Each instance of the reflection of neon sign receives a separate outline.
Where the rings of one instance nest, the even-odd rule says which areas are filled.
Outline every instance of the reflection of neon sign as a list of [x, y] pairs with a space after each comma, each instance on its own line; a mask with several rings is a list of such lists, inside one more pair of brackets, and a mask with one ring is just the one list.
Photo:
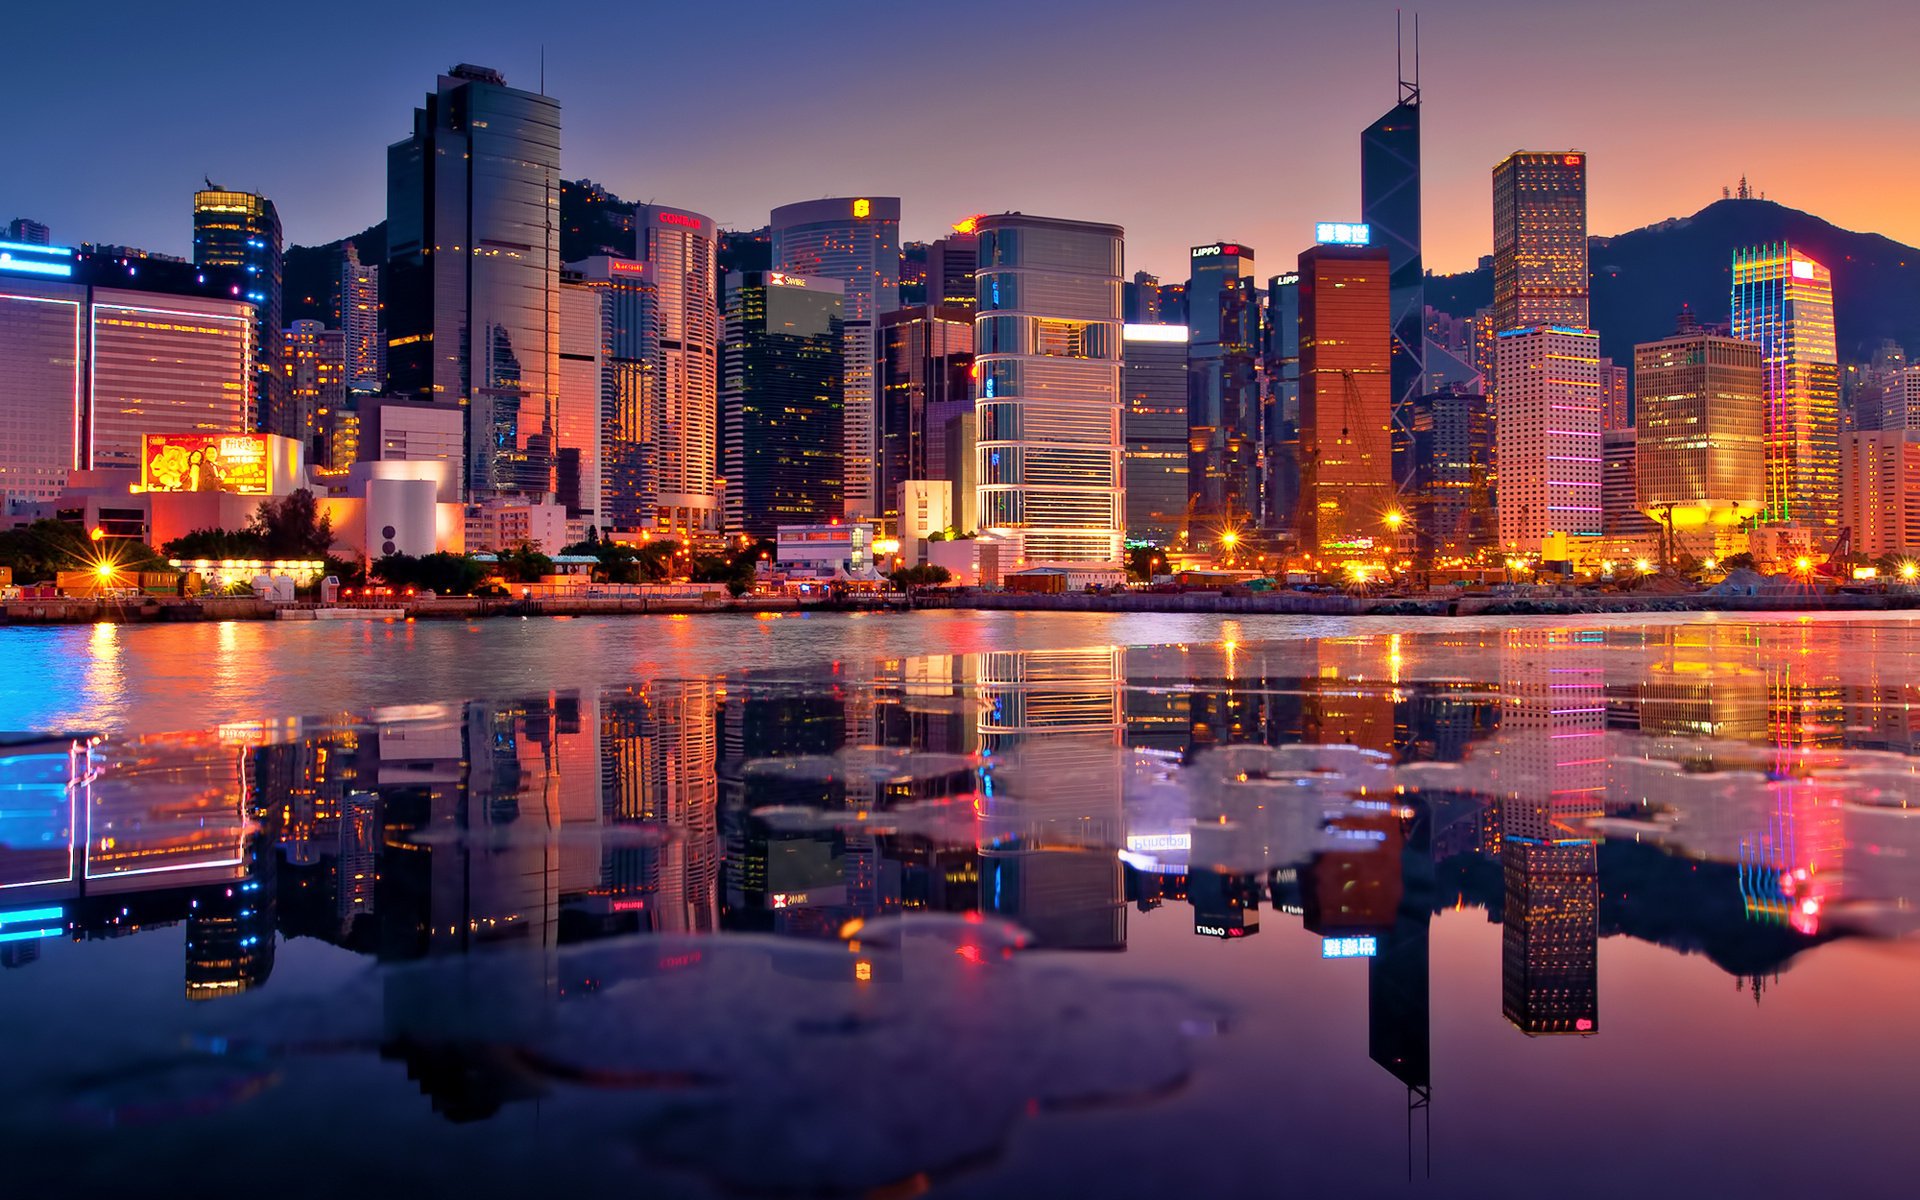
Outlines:
[[1322, 959], [1357, 958], [1371, 958], [1377, 955], [1377, 938], [1373, 936], [1359, 936], [1355, 937], [1331, 937], [1323, 940]]
[[1174, 851], [1191, 851], [1191, 835], [1184, 833], [1151, 835], [1132, 835], [1127, 838], [1127, 850], [1136, 853], [1150, 853]]
[[55, 906], [0, 913], [0, 943], [5, 943], [60, 936], [65, 930], [63, 908]]
[[1316, 225], [1316, 239], [1320, 244], [1365, 246], [1371, 244], [1370, 225], [1365, 223], [1335, 222], [1321, 222]]
[[1299, 284], [1300, 277], [1298, 272], [1290, 272], [1275, 277], [1272, 281], [1272, 286], [1281, 287]]

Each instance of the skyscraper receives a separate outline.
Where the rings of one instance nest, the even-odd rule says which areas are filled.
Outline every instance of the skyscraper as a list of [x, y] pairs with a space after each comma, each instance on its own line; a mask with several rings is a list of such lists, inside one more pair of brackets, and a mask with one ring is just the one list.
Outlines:
[[1390, 534], [1386, 519], [1396, 500], [1390, 457], [1392, 331], [1389, 257], [1384, 250], [1367, 246], [1318, 245], [1302, 253], [1299, 260], [1300, 448], [1302, 494], [1297, 525], [1302, 546], [1336, 558], [1366, 557]]
[[296, 438], [305, 446], [309, 462], [323, 461], [318, 440], [321, 434], [320, 413], [341, 407], [346, 400], [345, 349], [342, 331], [315, 320], [299, 320], [282, 332], [280, 358], [286, 379], [288, 427], [282, 435]]
[[1014, 566], [1122, 563], [1124, 496], [1121, 377], [1123, 358], [1120, 285], [1124, 235], [1121, 227], [1008, 213], [979, 219], [978, 310], [975, 341], [979, 529], [1011, 545]]
[[1779, 243], [1735, 250], [1733, 260], [1731, 335], [1760, 344], [1765, 375], [1767, 480], [1761, 519], [1766, 523], [1832, 528], [1839, 520], [1839, 376], [1833, 316], [1832, 279], [1828, 268], [1787, 244]]
[[1588, 266], [1586, 157], [1582, 152], [1517, 152], [1500, 162], [1493, 170], [1494, 256], [1494, 332], [1548, 325], [1587, 328], [1590, 275]]
[[11, 220], [6, 228], [5, 239], [19, 244], [45, 246], [51, 243], [50, 228], [46, 225], [28, 218], [21, 217]]
[[556, 430], [555, 496], [570, 516], [598, 530], [615, 530], [604, 511], [604, 435], [612, 425], [615, 409], [612, 346], [612, 315], [615, 303], [612, 263], [638, 267], [628, 260], [597, 257], [563, 267], [559, 292], [560, 304]]
[[1501, 332], [1496, 347], [1495, 419], [1498, 472], [1497, 508], [1500, 543], [1505, 550], [1533, 554], [1550, 531], [1584, 536], [1603, 532], [1603, 458], [1598, 333], [1582, 328], [1543, 325]]
[[1123, 420], [1125, 451], [1126, 529], [1130, 540], [1161, 546], [1174, 545], [1186, 529], [1189, 459], [1187, 406], [1188, 392], [1188, 328], [1180, 325], [1128, 324], [1124, 326], [1125, 376], [1125, 409]]
[[1484, 395], [1464, 390], [1425, 395], [1415, 400], [1412, 427], [1414, 478], [1406, 496], [1421, 558], [1440, 557], [1461, 558], [1472, 554], [1493, 540], [1492, 511], [1489, 499], [1494, 437], [1491, 407]]
[[194, 262], [197, 267], [239, 271], [244, 278], [243, 298], [256, 307], [254, 376], [251, 389], [252, 421], [259, 430], [299, 438], [297, 416], [288, 409], [288, 379], [282, 367], [283, 261], [282, 226], [273, 202], [262, 196], [210, 187], [194, 195]]
[[976, 302], [975, 273], [978, 255], [977, 217], [969, 217], [953, 224], [950, 234], [931, 243], [928, 248], [927, 275], [928, 303], [971, 310]]
[[1696, 331], [1636, 346], [1634, 363], [1637, 443], [1637, 507], [1665, 527], [1670, 521], [1676, 532], [1708, 525], [1733, 525], [1758, 516], [1766, 488], [1764, 378], [1761, 347], [1753, 342]]
[[348, 388], [353, 392], [378, 393], [384, 387], [386, 354], [383, 336], [380, 288], [381, 266], [361, 263], [355, 244], [347, 243], [340, 285], [339, 327], [344, 334]]
[[880, 316], [899, 308], [900, 200], [896, 197], [825, 198], [781, 206], [771, 213], [773, 269], [778, 272], [840, 280], [845, 286], [844, 335], [847, 341], [845, 357], [844, 486], [845, 515], [852, 519], [877, 516], [879, 498], [875, 492], [877, 444], [877, 324]]
[[1194, 246], [1190, 253], [1187, 423], [1189, 440], [1189, 535], [1195, 544], [1210, 545], [1229, 532], [1237, 538], [1258, 525], [1263, 511], [1263, 414], [1257, 369], [1261, 301], [1255, 284], [1253, 249], [1235, 242]]
[[1608, 431], [1634, 428], [1632, 393], [1630, 389], [1630, 372], [1626, 366], [1615, 364], [1611, 358], [1602, 358], [1600, 363], [1601, 395], [1604, 428]]
[[1263, 317], [1265, 340], [1263, 370], [1265, 393], [1262, 398], [1267, 463], [1263, 528], [1276, 533], [1297, 531], [1302, 482], [1299, 438], [1301, 405], [1299, 272], [1291, 271], [1270, 278]]
[[1920, 556], [1920, 429], [1900, 427], [1876, 431], [1849, 433], [1843, 437], [1840, 477], [1842, 488], [1842, 520], [1852, 532], [1855, 552], [1876, 558], [1887, 555]]
[[558, 279], [559, 103], [551, 97], [508, 87], [498, 71], [462, 63], [443, 76], [414, 115], [414, 132], [388, 149], [387, 371], [391, 391], [466, 409], [467, 494], [546, 494], [552, 485], [551, 425], [558, 370]]
[[974, 326], [972, 308], [929, 304], [897, 310], [880, 318], [879, 448], [877, 485], [881, 520], [886, 531], [898, 537], [901, 485], [910, 480], [956, 480], [956, 464], [948, 462], [947, 424], [959, 416], [970, 419], [973, 405], [971, 385]]
[[[1361, 214], [1374, 246], [1385, 250], [1389, 259], [1392, 338], [1391, 388], [1396, 446], [1410, 447], [1412, 406], [1429, 387], [1425, 372], [1425, 300], [1422, 250], [1421, 161], [1421, 118], [1419, 82], [1399, 80], [1400, 99], [1395, 106], [1366, 129], [1361, 136]], [[1405, 489], [1415, 466], [1403, 452], [1394, 462], [1394, 482]]]
[[725, 533], [772, 538], [780, 524], [825, 523], [843, 514], [841, 479], [845, 450], [842, 421], [843, 285], [838, 280], [769, 272], [733, 272], [726, 281], [727, 304], [722, 382], [723, 468], [727, 483]]
[[648, 474], [639, 498], [641, 527], [692, 545], [711, 545], [721, 538], [722, 515], [716, 489], [721, 321], [717, 303], [717, 235], [712, 219], [698, 213], [655, 205], [636, 206], [636, 247], [651, 286], [641, 294], [641, 349], [650, 365], [653, 392], [650, 400]]

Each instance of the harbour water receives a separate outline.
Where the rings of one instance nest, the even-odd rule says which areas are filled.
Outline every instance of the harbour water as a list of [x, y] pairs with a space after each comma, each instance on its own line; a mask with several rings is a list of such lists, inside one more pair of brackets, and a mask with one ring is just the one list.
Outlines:
[[78, 1194], [258, 1186], [289, 1197], [362, 1189], [479, 1195], [618, 1188], [650, 1195], [1174, 1195], [1230, 1187], [1345, 1195], [1910, 1194], [1913, 997], [1920, 994], [1920, 621], [1873, 619], [1292, 620], [940, 613], [900, 616], [0, 630], [0, 727], [53, 733], [0, 748], [0, 1024], [9, 1033], [0, 1111], [10, 1185]]

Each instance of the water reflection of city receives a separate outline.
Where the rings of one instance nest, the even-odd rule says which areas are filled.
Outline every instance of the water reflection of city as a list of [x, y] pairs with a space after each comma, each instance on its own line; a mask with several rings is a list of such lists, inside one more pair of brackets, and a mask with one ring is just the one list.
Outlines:
[[[1296, 921], [1323, 938], [1324, 957], [1367, 959], [1370, 1053], [1424, 1105], [1429, 1085], [1428, 923], [1443, 910], [1477, 906], [1502, 927], [1501, 1011], [1524, 1034], [1595, 1035], [1600, 1029], [1598, 939], [1621, 934], [1707, 957], [1758, 994], [1792, 956], [1851, 927], [1836, 913], [1910, 908], [1920, 850], [1906, 804], [1875, 803], [1819, 774], [1817, 756], [1835, 749], [1915, 751], [1911, 686], [1853, 677], [1859, 645], [1793, 650], [1790, 633], [1705, 628], [1622, 634], [1535, 631], [1268, 644], [994, 653], [893, 661], [866, 678], [802, 684], [744, 679], [652, 682], [625, 692], [432, 706], [101, 744], [84, 754], [58, 739], [0, 748], [0, 962], [26, 967], [47, 938], [102, 939], [184, 922], [186, 996], [209, 1000], [267, 983], [278, 939], [312, 937], [391, 963], [498, 945], [549, 948], [617, 935], [742, 931], [825, 939], [890, 912], [982, 913], [1019, 923], [1042, 949], [1123, 951], [1131, 912], [1186, 911], [1196, 937], [1248, 941], [1266, 921]], [[1886, 652], [1886, 680], [1913, 679], [1902, 656]]]

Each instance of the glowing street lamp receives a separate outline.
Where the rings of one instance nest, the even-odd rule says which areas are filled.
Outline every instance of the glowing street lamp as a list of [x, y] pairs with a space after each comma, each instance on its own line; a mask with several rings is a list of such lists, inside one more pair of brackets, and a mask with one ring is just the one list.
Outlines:
[[1797, 573], [1806, 574], [1811, 570], [1813, 563], [1811, 558], [1803, 555], [1795, 559], [1794, 564], [1794, 568]]
[[1910, 582], [1920, 576], [1920, 564], [1909, 561], [1901, 564], [1899, 568], [1899, 575], [1902, 580]]
[[1634, 564], [1636, 572], [1644, 575], [1652, 572], [1653, 568], [1649, 560], [1642, 558], [1636, 560]]
[[1385, 522], [1390, 530], [1397, 532], [1405, 520], [1405, 514], [1398, 510], [1390, 510], [1385, 515]]

